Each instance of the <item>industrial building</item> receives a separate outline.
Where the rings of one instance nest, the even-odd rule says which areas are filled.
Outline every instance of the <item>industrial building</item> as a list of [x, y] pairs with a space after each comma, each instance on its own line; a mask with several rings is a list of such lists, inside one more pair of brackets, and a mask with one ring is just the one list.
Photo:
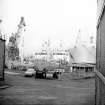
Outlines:
[[0, 39], [0, 81], [3, 81], [4, 79], [4, 72], [5, 60], [5, 40], [1, 38]]
[[96, 87], [95, 91], [96, 95], [95, 93], [95, 98], [96, 102], [95, 105], [105, 105], [105, 0], [97, 0], [97, 40], [96, 47], [97, 45], [96, 50], [96, 80], [95, 87]]

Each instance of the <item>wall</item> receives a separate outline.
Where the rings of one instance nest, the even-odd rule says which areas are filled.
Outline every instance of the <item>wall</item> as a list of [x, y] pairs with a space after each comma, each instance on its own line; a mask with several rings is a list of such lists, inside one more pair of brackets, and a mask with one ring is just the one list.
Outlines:
[[96, 68], [98, 72], [96, 74], [96, 85], [95, 83], [96, 87], [96, 91], [95, 89], [96, 95], [95, 96], [96, 100], [95, 98], [96, 102], [96, 105], [105, 105], [105, 81], [104, 83], [105, 79], [105, 12], [103, 8], [103, 14], [101, 16], [99, 26], [97, 28], [97, 40], [96, 55]]
[[5, 46], [5, 41], [2, 39], [0, 39], [0, 80], [4, 80], [4, 62], [5, 58], [4, 53], [5, 53], [4, 48], [5, 50], [4, 44]]

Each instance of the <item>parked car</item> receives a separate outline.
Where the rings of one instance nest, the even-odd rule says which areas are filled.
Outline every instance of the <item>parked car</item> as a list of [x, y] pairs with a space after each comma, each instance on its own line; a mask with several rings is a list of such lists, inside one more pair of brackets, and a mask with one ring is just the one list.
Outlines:
[[46, 71], [46, 78], [52, 79], [53, 77], [54, 79], [54, 71], [53, 70], [50, 70]]
[[59, 74], [56, 72], [53, 73], [53, 78], [56, 79], [60, 78], [59, 77]]
[[52, 68], [48, 67], [44, 69], [46, 70], [45, 71], [46, 79], [58, 79], [58, 75], [59, 77], [58, 73]]
[[36, 73], [35, 69], [33, 68], [28, 68], [26, 71], [24, 76], [34, 76]]
[[57, 71], [52, 67], [47, 67], [46, 76], [46, 78], [58, 79], [59, 75], [58, 71]]
[[58, 79], [59, 74], [58, 73], [57, 71], [51, 68], [47, 67], [45, 68], [41, 68], [37, 70], [36, 71], [35, 78], [40, 78], [47, 79], [45, 78], [49, 79], [47, 78], [52, 79]]
[[43, 69], [37, 69], [36, 71], [35, 78], [46, 78], [46, 69], [45, 68]]

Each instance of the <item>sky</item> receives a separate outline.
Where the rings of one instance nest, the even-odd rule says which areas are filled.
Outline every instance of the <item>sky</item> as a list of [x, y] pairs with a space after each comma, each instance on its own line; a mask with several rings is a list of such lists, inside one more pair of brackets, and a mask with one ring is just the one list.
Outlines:
[[26, 27], [26, 31], [21, 34], [21, 39], [23, 40], [24, 37], [24, 53], [27, 54], [32, 53], [37, 50], [40, 49], [41, 46], [44, 41], [50, 40], [52, 48], [53, 47], [58, 47], [60, 42], [62, 42], [64, 47], [72, 47], [75, 45], [77, 36], [78, 35], [78, 31], [81, 30], [81, 39], [84, 41], [89, 41], [89, 37], [92, 36], [96, 37], [96, 9], [97, 3], [96, 5], [96, 0], [0, 0], [0, 19], [2, 19], [2, 24], [0, 25], [2, 32], [2, 33], [6, 34], [8, 41], [8, 37], [11, 36], [11, 33], [15, 33], [17, 29], [17, 25], [18, 25], [20, 21], [20, 17], [23, 16], [25, 19]]

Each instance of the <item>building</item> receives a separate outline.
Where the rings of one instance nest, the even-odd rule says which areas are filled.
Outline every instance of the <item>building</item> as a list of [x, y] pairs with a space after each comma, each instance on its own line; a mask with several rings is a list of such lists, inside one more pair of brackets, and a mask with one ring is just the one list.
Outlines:
[[96, 101], [95, 105], [105, 105], [105, 0], [97, 0], [97, 36], [96, 51], [96, 72], [95, 70], [96, 74], [96, 79], [95, 88], [96, 86], [95, 93], [96, 93], [95, 96], [95, 101], [96, 99], [95, 103]]
[[71, 52], [75, 60], [74, 63], [85, 63], [96, 64], [96, 50], [95, 46], [88, 46], [84, 44], [79, 44], [73, 48]]
[[0, 81], [3, 81], [4, 79], [4, 72], [5, 60], [5, 40], [1, 38], [0, 39]]
[[[75, 45], [74, 48], [71, 49], [71, 57], [73, 60], [71, 64], [70, 62], [70, 72], [72, 72], [73, 76], [73, 78], [79, 79], [80, 78], [85, 78], [92, 77], [94, 76], [94, 72], [96, 65], [96, 48], [94, 43], [89, 42], [87, 47], [87, 43], [82, 42], [78, 41], [78, 44]], [[75, 73], [75, 77], [74, 75]]]

